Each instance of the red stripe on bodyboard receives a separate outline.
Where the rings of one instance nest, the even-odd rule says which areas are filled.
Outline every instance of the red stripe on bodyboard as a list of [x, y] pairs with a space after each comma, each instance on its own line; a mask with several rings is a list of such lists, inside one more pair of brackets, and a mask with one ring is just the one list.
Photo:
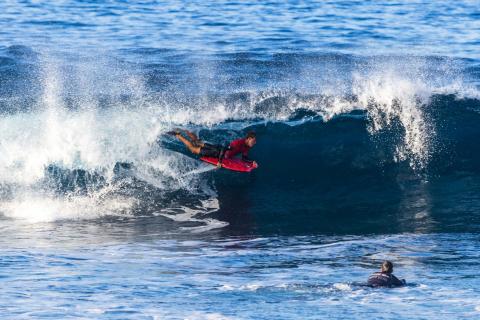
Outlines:
[[[235, 171], [244, 172], [249, 172], [258, 167], [249, 162], [239, 159], [223, 159], [222, 164], [222, 168], [223, 168]], [[218, 158], [208, 157], [201, 157], [200, 160], [204, 161], [213, 165], [217, 165], [219, 160]]]

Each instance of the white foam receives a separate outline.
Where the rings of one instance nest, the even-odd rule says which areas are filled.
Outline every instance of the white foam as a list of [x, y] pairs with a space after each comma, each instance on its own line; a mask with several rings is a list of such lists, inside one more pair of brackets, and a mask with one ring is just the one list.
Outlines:
[[226, 284], [222, 285], [222, 286], [218, 288], [218, 290], [223, 291], [231, 291], [235, 290], [235, 287], [231, 285], [227, 284]]
[[130, 216], [129, 210], [135, 202], [134, 198], [116, 197], [111, 197], [104, 199], [88, 196], [79, 196], [64, 198], [56, 198], [45, 196], [41, 196], [37, 194], [25, 195], [13, 200], [0, 203], [0, 211], [5, 217], [21, 220], [32, 223], [45, 222], [50, 222], [60, 220], [76, 220], [95, 219], [104, 216]]
[[228, 316], [228, 317], [220, 313], [215, 313], [201, 312], [197, 311], [188, 315], [183, 319], [188, 320], [229, 320], [238, 319], [233, 317]]
[[229, 224], [226, 222], [211, 218], [201, 218], [219, 209], [219, 204], [218, 199], [214, 198], [204, 200], [201, 200], [201, 206], [194, 208], [190, 208], [185, 206], [181, 206], [176, 208], [170, 208], [158, 213], [157, 214], [165, 217], [177, 222], [183, 223], [184, 222], [193, 222], [201, 225], [190, 227], [179, 227], [183, 230], [186, 230], [195, 233], [205, 232], [213, 229], [222, 228]]
[[[138, 178], [162, 190], [181, 189], [195, 190], [198, 178], [192, 165], [193, 160], [186, 160], [183, 156], [166, 152], [156, 147], [156, 140], [161, 133], [171, 128], [171, 124], [167, 121], [176, 112], [166, 112], [154, 107], [133, 108], [128, 104], [111, 105], [107, 110], [99, 106], [98, 96], [104, 89], [113, 96], [124, 94], [130, 95], [138, 103], [144, 96], [142, 84], [134, 76], [123, 77], [124, 83], [112, 86], [118, 79], [109, 78], [110, 70], [104, 66], [96, 65], [66, 76], [60, 72], [61, 62], [46, 59], [43, 64], [43, 83], [44, 91], [34, 111], [2, 116], [0, 120], [0, 184], [10, 187], [13, 193], [8, 199], [1, 199], [0, 209], [5, 216], [32, 221], [51, 221], [57, 219], [66, 219], [89, 218], [113, 214], [123, 215], [127, 208], [131, 208], [136, 200], [105, 197], [106, 192], [114, 191], [115, 186], [111, 181], [114, 165], [119, 162], [133, 163], [135, 167], [133, 174]], [[66, 197], [49, 195], [44, 192], [44, 183], [46, 168], [51, 165], [62, 170], [82, 169], [89, 173], [98, 173], [106, 179], [106, 187], [101, 191], [102, 197], [95, 195], [97, 191], [85, 196], [71, 194]], [[69, 109], [64, 99], [64, 90], [72, 81], [75, 85], [78, 109]]]
[[343, 283], [335, 283], [333, 286], [335, 289], [343, 291], [352, 291], [352, 289], [350, 285]]
[[409, 159], [412, 166], [424, 166], [428, 161], [431, 149], [431, 144], [434, 133], [422, 110], [422, 106], [427, 105], [432, 92], [428, 85], [420, 79], [405, 77], [399, 70], [391, 69], [374, 70], [365, 74], [355, 74], [353, 92], [358, 98], [359, 103], [366, 109], [370, 120], [369, 129], [372, 134], [379, 132], [391, 126], [394, 121], [398, 121], [404, 129], [403, 144], [398, 146], [396, 152], [397, 160], [401, 161]]
[[265, 286], [259, 283], [252, 283], [248, 284], [242, 285], [236, 287], [228, 284], [225, 284], [218, 288], [218, 290], [223, 291], [232, 291], [236, 290], [245, 291], [257, 291], [257, 290], [265, 287]]

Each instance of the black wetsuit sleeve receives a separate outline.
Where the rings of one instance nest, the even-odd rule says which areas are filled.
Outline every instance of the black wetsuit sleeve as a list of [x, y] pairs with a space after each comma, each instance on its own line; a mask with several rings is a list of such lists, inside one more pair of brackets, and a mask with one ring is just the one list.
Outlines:
[[391, 274], [391, 279], [392, 285], [397, 286], [401, 286], [405, 285], [405, 283], [397, 278], [396, 276], [392, 275]]

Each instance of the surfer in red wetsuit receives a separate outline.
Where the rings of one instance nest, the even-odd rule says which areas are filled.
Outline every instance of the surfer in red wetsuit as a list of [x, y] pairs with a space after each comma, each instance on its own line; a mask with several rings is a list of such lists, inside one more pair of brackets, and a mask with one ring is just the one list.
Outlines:
[[[230, 159], [240, 154], [242, 155], [242, 160], [252, 162], [253, 166], [257, 166], [256, 162], [248, 158], [248, 152], [256, 143], [256, 136], [255, 132], [251, 131], [243, 138], [232, 141], [228, 147], [224, 147], [220, 145], [214, 145], [202, 142], [193, 132], [177, 129], [166, 133], [176, 137], [194, 154], [204, 157], [211, 157], [220, 159], [220, 161], [224, 159]], [[182, 134], [183, 132], [189, 139], [185, 138]]]

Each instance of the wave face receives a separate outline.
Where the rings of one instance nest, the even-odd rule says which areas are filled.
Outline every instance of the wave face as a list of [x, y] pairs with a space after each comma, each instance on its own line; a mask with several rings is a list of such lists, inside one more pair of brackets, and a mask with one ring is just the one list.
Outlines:
[[[362, 56], [327, 54], [291, 54], [257, 55], [252, 53], [189, 56], [161, 50], [135, 51], [126, 57], [104, 54], [95, 56], [37, 51], [21, 45], [1, 49], [0, 70], [3, 85], [0, 94], [0, 177], [1, 193], [0, 210], [5, 217], [33, 221], [50, 221], [69, 219], [96, 219], [100, 217], [153, 215], [172, 223], [172, 227], [198, 231], [222, 227], [234, 232], [357, 232], [471, 229], [470, 219], [480, 203], [478, 195], [480, 154], [476, 145], [480, 119], [479, 70], [474, 61], [441, 57], [395, 56]], [[194, 131], [210, 142], [225, 143], [253, 129], [258, 132], [258, 142], [251, 154], [261, 167], [250, 175], [216, 171], [188, 156], [181, 145], [163, 134], [173, 127], [183, 127]]]

